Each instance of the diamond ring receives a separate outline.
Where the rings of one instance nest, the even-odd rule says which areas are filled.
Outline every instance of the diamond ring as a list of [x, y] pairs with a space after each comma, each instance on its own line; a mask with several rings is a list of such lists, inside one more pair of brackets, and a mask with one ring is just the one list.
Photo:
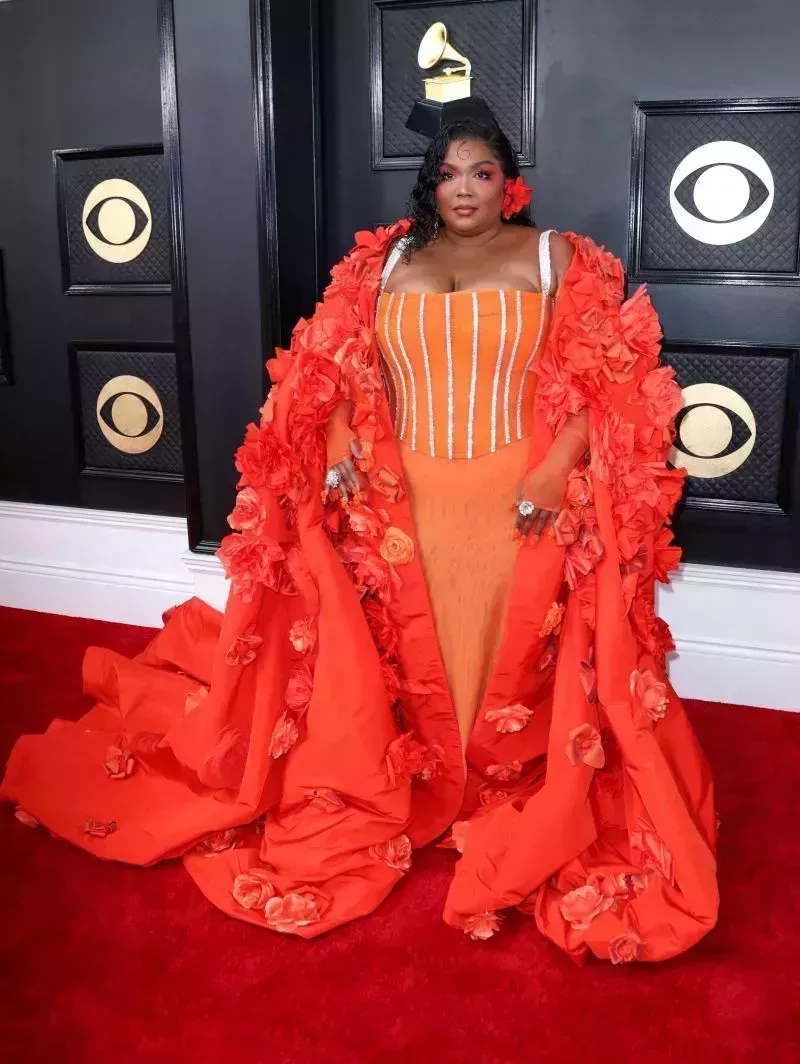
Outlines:
[[342, 478], [340, 473], [334, 469], [329, 469], [326, 474], [324, 483], [327, 488], [335, 488], [339, 486]]
[[517, 508], [520, 515], [525, 518], [532, 516], [536, 509], [535, 504], [530, 500], [526, 499], [521, 501], [520, 501]]

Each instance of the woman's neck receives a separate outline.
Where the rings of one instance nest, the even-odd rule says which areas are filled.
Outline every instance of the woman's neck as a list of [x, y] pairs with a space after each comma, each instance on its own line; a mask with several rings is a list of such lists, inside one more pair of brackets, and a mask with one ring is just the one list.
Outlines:
[[499, 220], [494, 226], [481, 232], [472, 234], [459, 234], [445, 226], [438, 237], [455, 247], [472, 249], [486, 246], [498, 238], [503, 230], [503, 223]]

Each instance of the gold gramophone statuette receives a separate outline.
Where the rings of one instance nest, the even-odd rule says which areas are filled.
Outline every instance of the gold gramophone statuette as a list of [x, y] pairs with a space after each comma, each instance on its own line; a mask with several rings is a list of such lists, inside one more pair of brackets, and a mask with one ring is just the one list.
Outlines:
[[443, 60], [453, 60], [459, 65], [445, 67], [440, 74], [424, 79], [426, 99], [443, 103], [468, 97], [471, 93], [471, 63], [469, 59], [457, 51], [448, 41], [447, 29], [443, 22], [435, 22], [424, 34], [418, 50], [418, 65], [423, 69], [430, 69]]

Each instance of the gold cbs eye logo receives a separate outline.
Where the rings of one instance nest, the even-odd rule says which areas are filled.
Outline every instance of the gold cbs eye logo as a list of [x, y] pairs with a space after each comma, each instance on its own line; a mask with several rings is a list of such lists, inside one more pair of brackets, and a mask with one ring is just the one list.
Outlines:
[[108, 179], [97, 184], [87, 196], [82, 209], [82, 223], [85, 239], [95, 254], [106, 261], [117, 264], [130, 262], [141, 254], [148, 243], [152, 232], [152, 213], [147, 198], [136, 185], [124, 179]]
[[156, 391], [144, 379], [131, 375], [120, 375], [108, 381], [99, 392], [96, 401], [96, 415], [100, 430], [107, 441], [116, 449], [128, 454], [141, 454], [151, 449], [161, 437], [164, 426], [164, 416], [162, 404]]
[[744, 398], [731, 388], [712, 382], [689, 385], [682, 392], [685, 404], [677, 419], [677, 437], [668, 457], [673, 466], [685, 468], [690, 476], [705, 479], [711, 479], [730, 474], [743, 465], [752, 452], [756, 438], [756, 421], [752, 410]]

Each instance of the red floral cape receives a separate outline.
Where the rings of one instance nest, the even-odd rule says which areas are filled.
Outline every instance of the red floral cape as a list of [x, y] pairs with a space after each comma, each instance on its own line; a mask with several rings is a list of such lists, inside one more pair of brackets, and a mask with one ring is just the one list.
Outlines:
[[[86, 653], [83, 685], [99, 702], [77, 725], [57, 721], [45, 736], [24, 736], [15, 747], [0, 795], [19, 803], [25, 816], [101, 856], [143, 864], [179, 854], [203, 891], [227, 913], [263, 926], [309, 938], [374, 909], [412, 865], [413, 850], [434, 840], [460, 851], [443, 917], [475, 939], [492, 935], [510, 906], [533, 915], [542, 931], [580, 963], [590, 951], [613, 962], [662, 959], [684, 950], [715, 925], [717, 910], [713, 787], [707, 763], [664, 670], [670, 632], [653, 611], [654, 585], [679, 564], [668, 521], [682, 487], [682, 473], [664, 464], [681, 398], [672, 370], [659, 365], [661, 329], [644, 286], [623, 302], [622, 263], [587, 237], [567, 232], [575, 253], [559, 287], [539, 372], [529, 464], [538, 463], [568, 414], [589, 407], [590, 449], [571, 474], [555, 537], [525, 543], [517, 557], [501, 645], [465, 758], [437, 640], [378, 358], [373, 322], [381, 271], [389, 244], [409, 228], [408, 220], [357, 235], [355, 248], [338, 264], [314, 314], [296, 325], [289, 348], [267, 364], [275, 385], [235, 455], [239, 494], [218, 554], [232, 583], [224, 616], [194, 597], [166, 614], [164, 630], [132, 661], [94, 647]], [[323, 504], [327, 418], [343, 397], [350, 401], [369, 489], [345, 508]], [[60, 767], [67, 745], [74, 765], [104, 762], [105, 774], [84, 787]], [[48, 772], [48, 793], [33, 779]]]

